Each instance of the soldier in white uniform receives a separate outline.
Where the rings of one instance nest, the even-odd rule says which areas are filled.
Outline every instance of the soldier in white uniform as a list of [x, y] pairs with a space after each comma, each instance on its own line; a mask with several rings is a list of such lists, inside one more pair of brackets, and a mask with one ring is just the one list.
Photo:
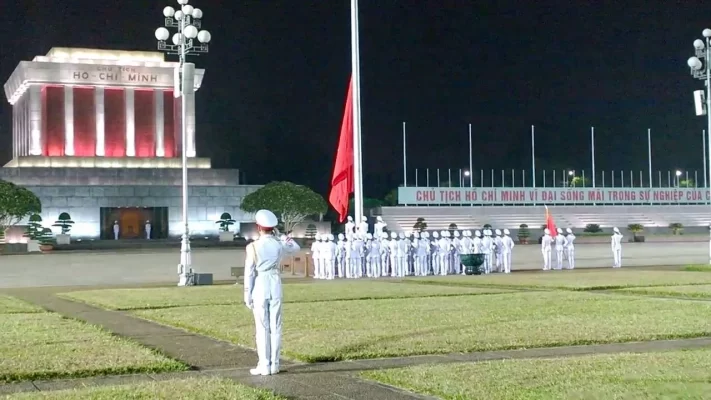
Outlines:
[[376, 217], [376, 222], [374, 225], [374, 237], [378, 239], [382, 238], [382, 234], [384, 231], [384, 229], [387, 225], [383, 220], [381, 216]]
[[478, 230], [475, 231], [475, 236], [472, 242], [472, 246], [473, 254], [482, 254], [483, 252], [482, 245], [481, 232]]
[[390, 268], [389, 261], [389, 256], [390, 246], [389, 248], [390, 241], [388, 240], [388, 236], [386, 232], [382, 232], [380, 238], [380, 265], [381, 269], [380, 276], [383, 277], [387, 277], [389, 273]]
[[347, 222], [345, 225], [345, 235], [349, 242], [352, 241], [352, 238], [355, 233], [355, 223], [353, 222], [353, 218], [350, 216], [347, 217]]
[[366, 276], [370, 278], [376, 278], [380, 276], [380, 242], [377, 237], [375, 240], [369, 232], [367, 235], [367, 255]]
[[402, 231], [399, 235], [398, 248], [398, 254], [397, 276], [402, 277], [406, 276], [408, 271], [408, 255], [409, 257], [411, 247], [410, 242], [405, 236], [405, 235]]
[[568, 259], [568, 269], [574, 269], [575, 265], [575, 249], [574, 242], [576, 237], [573, 233], [571, 228], [567, 228], [566, 233], [567, 231], [566, 239], [567, 245], [566, 243], [566, 248]]
[[428, 268], [427, 265], [427, 260], [429, 256], [429, 242], [427, 239], [427, 232], [418, 233], [416, 231], [414, 234], [415, 260], [415, 276], [426, 276]]
[[623, 236], [617, 227], [613, 227], [613, 234], [611, 237], [611, 249], [613, 253], [613, 268], [621, 268], [621, 260], [622, 244], [621, 246]]
[[441, 267], [439, 255], [439, 235], [437, 231], [431, 233], [433, 238], [430, 243], [431, 245], [430, 256], [433, 273], [433, 275], [439, 275], [440, 273]]
[[551, 269], [551, 247], [553, 240], [550, 235], [550, 231], [546, 228], [544, 231], [544, 235], [541, 242], [541, 249], [544, 263], [543, 270], [546, 271]]
[[485, 273], [488, 274], [492, 272], [493, 267], [492, 263], [494, 242], [491, 236], [491, 231], [487, 229], [484, 232], [484, 236], [482, 240], [481, 250], [484, 255], [484, 259]]
[[324, 279], [331, 280], [335, 278], [336, 269], [336, 265], [337, 245], [333, 240], [334, 238], [332, 234], [325, 235], [325, 240], [322, 245], [321, 253], [323, 257], [324, 267]]
[[280, 263], [282, 256], [295, 253], [300, 249], [297, 243], [290, 238], [283, 235], [279, 240], [275, 235], [278, 221], [273, 212], [266, 210], [259, 210], [255, 216], [256, 222], [259, 232], [259, 239], [249, 244], [246, 249], [244, 288], [244, 301], [247, 307], [253, 311], [256, 330], [256, 347], [259, 360], [256, 368], [250, 370], [251, 375], [271, 375], [279, 373], [279, 366], [282, 325], [282, 288], [280, 276]]
[[459, 274], [462, 270], [461, 266], [461, 262], [460, 255], [462, 251], [461, 245], [460, 232], [456, 230], [453, 233], [452, 247], [453, 245], [452, 254], [452, 269], [453, 267], [452, 273]]
[[362, 240], [365, 240], [368, 229], [367, 217], [366, 216], [362, 216], [362, 220], [359, 224], [356, 230], [356, 233], [360, 236]]
[[400, 258], [399, 255], [399, 245], [397, 240], [398, 236], [396, 232], [391, 232], [391, 239], [389, 242], [389, 250], [391, 277], [396, 277]]
[[311, 251], [312, 259], [314, 266], [314, 279], [322, 279], [322, 275], [323, 269], [321, 263], [322, 258], [320, 254], [321, 244], [320, 239], [321, 241], [321, 235], [317, 233], [314, 238], [314, 240], [311, 246]]
[[345, 276], [347, 253], [346, 246], [351, 243], [345, 241], [345, 234], [339, 234], [338, 237], [336, 259], [337, 257], [338, 271], [338, 278], [344, 278]]
[[360, 235], [356, 234], [353, 239], [352, 245], [353, 249], [351, 255], [350, 262], [351, 260], [351, 278], [362, 278], [366, 253], [365, 244], [362, 237]]
[[562, 270], [563, 266], [564, 251], [567, 244], [566, 238], [563, 234], [563, 230], [561, 228], [557, 228], [557, 234], [555, 238], [556, 259], [557, 263], [556, 268], [558, 270]]
[[503, 244], [502, 231], [499, 229], [495, 229], [495, 235], [496, 235], [493, 239], [494, 247], [494, 251], [496, 255], [496, 261], [495, 263], [497, 272], [504, 272], [503, 261]]
[[515, 245], [514, 241], [510, 236], [510, 232], [507, 228], [503, 230], [504, 235], [502, 238], [502, 253], [504, 273], [511, 273], [512, 255], [512, 251]]

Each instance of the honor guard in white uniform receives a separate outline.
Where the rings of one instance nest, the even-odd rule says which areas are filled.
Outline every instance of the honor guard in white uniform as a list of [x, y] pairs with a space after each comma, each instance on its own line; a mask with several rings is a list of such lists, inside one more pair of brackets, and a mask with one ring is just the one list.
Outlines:
[[336, 259], [337, 259], [338, 277], [343, 279], [345, 276], [345, 271], [347, 267], [347, 262], [346, 264], [347, 256], [347, 252], [346, 247], [348, 243], [345, 240], [345, 234], [339, 234], [338, 237]]
[[556, 268], [558, 270], [562, 270], [563, 266], [564, 251], [567, 244], [566, 239], [561, 228], [557, 228], [557, 234], [555, 238], [556, 259], [557, 263]]
[[353, 221], [353, 217], [349, 216], [347, 218], [347, 222], [345, 225], [345, 235], [349, 242], [351, 242], [354, 234], [355, 234], [355, 224]]
[[544, 263], [543, 270], [546, 271], [551, 269], [551, 248], [553, 240], [550, 235], [550, 231], [546, 228], [544, 231], [544, 235], [541, 242], [541, 249]]
[[256, 347], [259, 360], [256, 368], [250, 370], [251, 375], [270, 375], [279, 373], [279, 366], [282, 326], [282, 287], [280, 275], [280, 261], [283, 256], [296, 253], [300, 248], [296, 242], [284, 235], [279, 239], [274, 235], [278, 234], [275, 228], [278, 223], [277, 217], [269, 210], [259, 210], [255, 216], [256, 222], [259, 232], [259, 239], [249, 244], [246, 249], [244, 288], [244, 301], [247, 307], [253, 311], [256, 330]]
[[438, 248], [438, 253], [440, 268], [439, 274], [442, 276], [449, 274], [451, 268], [451, 264], [450, 260], [451, 254], [450, 255], [451, 246], [450, 242], [448, 238], [449, 232], [447, 231], [440, 231], [440, 238], [438, 242], [439, 250]]
[[481, 237], [482, 236], [480, 231], [476, 229], [475, 234], [475, 236], [472, 242], [472, 247], [474, 255], [475, 254], [482, 254], [483, 252], [483, 245]]
[[387, 225], [383, 220], [381, 216], [376, 217], [376, 222], [374, 225], [374, 237], [378, 239], [382, 238], [382, 234], [384, 231], [384, 229]]
[[367, 235], [367, 255], [366, 276], [370, 278], [375, 278], [379, 277], [380, 273], [380, 242], [376, 237], [375, 240], [369, 232]]
[[380, 265], [381, 271], [379, 275], [382, 277], [386, 277], [389, 276], [389, 250], [390, 252], [388, 236], [387, 232], [382, 232], [380, 238]]
[[439, 256], [439, 233], [436, 231], [432, 233], [432, 239], [430, 242], [430, 262], [432, 269], [433, 275], [439, 275], [441, 267]]
[[497, 272], [504, 272], [503, 263], [503, 244], [502, 231], [499, 229], [495, 229], [495, 235], [497, 235], [493, 238], [494, 246], [494, 251], [496, 255], [496, 261], [495, 263]]
[[324, 279], [331, 280], [335, 278], [336, 268], [337, 245], [333, 240], [334, 238], [332, 234], [327, 234], [329, 235], [324, 235], [326, 239], [322, 246], [321, 254], [323, 255], [325, 275]]
[[391, 232], [391, 239], [388, 244], [389, 246], [390, 268], [391, 272], [391, 277], [395, 277], [397, 276], [399, 261], [400, 260], [399, 253], [398, 235], [394, 232]]
[[504, 235], [502, 238], [502, 255], [503, 261], [504, 273], [511, 273], [512, 255], [512, 251], [515, 245], [514, 241], [510, 236], [510, 232], [507, 228], [503, 230]]
[[314, 279], [323, 279], [322, 275], [323, 269], [321, 263], [322, 258], [320, 254], [321, 244], [320, 239], [321, 241], [321, 235], [317, 233], [314, 238], [314, 240], [311, 246], [311, 251], [312, 259], [314, 267]]
[[407, 275], [408, 263], [408, 258], [410, 251], [411, 246], [404, 233], [400, 231], [398, 243], [398, 256], [397, 277], [403, 277]]
[[364, 262], [364, 258], [366, 254], [365, 244], [362, 237], [360, 235], [356, 234], [353, 239], [352, 246], [352, 251], [350, 260], [351, 262], [350, 269], [351, 267], [351, 278], [361, 278], [363, 275]]
[[368, 229], [367, 217], [366, 216], [362, 216], [362, 220], [357, 228], [356, 233], [359, 234], [362, 240], [365, 240]]
[[452, 252], [452, 266], [454, 274], [459, 274], [462, 270], [461, 266], [461, 262], [460, 255], [462, 251], [461, 245], [460, 232], [456, 230], [453, 233], [454, 239], [453, 237], [452, 244], [453, 247]]
[[566, 240], [567, 244], [566, 245], [566, 250], [568, 258], [568, 269], [574, 269], [575, 265], [575, 249], [574, 242], [576, 237], [573, 233], [571, 228], [567, 228], [566, 233], [567, 231]]
[[492, 272], [493, 268], [493, 264], [492, 260], [493, 256], [494, 244], [493, 240], [491, 236], [491, 231], [487, 228], [484, 232], [484, 236], [482, 240], [481, 248], [484, 255], [484, 259], [485, 273], [488, 274]]
[[613, 253], [613, 268], [621, 268], [621, 264], [622, 240], [623, 236], [617, 227], [613, 227], [613, 234], [611, 237], [611, 249]]

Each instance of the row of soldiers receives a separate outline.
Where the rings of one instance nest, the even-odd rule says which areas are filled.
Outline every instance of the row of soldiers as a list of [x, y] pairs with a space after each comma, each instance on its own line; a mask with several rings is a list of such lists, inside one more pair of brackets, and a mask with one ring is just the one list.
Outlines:
[[363, 234], [339, 234], [337, 239], [331, 234], [318, 235], [311, 247], [311, 254], [315, 268], [315, 279], [354, 278], [367, 278], [465, 274], [460, 258], [462, 254], [484, 254], [483, 273], [499, 272], [510, 273], [512, 252], [515, 245], [508, 229], [494, 231], [487, 229], [482, 232], [477, 230], [473, 236], [471, 231], [443, 231], [430, 233], [426, 232], [391, 233], [383, 232], [375, 236], [369, 233]]

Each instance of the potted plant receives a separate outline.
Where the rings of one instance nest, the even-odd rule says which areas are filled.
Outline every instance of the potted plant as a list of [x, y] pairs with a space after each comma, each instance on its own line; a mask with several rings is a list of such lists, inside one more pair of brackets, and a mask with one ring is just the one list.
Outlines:
[[669, 225], [669, 229], [671, 229], [674, 236], [675, 235], [681, 235], [683, 231], [683, 225], [680, 223], [670, 223]]
[[453, 237], [455, 229], [456, 230], [458, 230], [458, 227], [456, 223], [450, 223], [448, 227], [448, 232], [449, 230], [450, 236], [452, 236]]
[[627, 228], [630, 232], [634, 233], [633, 234], [632, 242], [644, 242], [646, 238], [642, 235], [637, 234], [643, 232], [644, 227], [640, 224], [632, 223], [634, 224], [629, 224]]
[[235, 224], [236, 221], [232, 219], [231, 215], [225, 212], [220, 216], [220, 220], [216, 221], [217, 224], [219, 224], [219, 242], [230, 242], [234, 241], [234, 233], [230, 232], [230, 226]]
[[43, 228], [41, 223], [42, 219], [40, 215], [36, 214], [32, 214], [29, 219], [28, 227], [24, 237], [28, 237], [27, 248], [27, 252], [40, 252], [40, 241], [42, 234]]
[[530, 233], [529, 228], [527, 224], [520, 224], [518, 232], [518, 237], [520, 245], [521, 244], [528, 244], [528, 238], [530, 237]]
[[49, 228], [43, 228], [42, 231], [39, 248], [43, 253], [52, 251], [54, 248], [54, 240], [52, 230]]
[[427, 230], [428, 226], [426, 220], [425, 222], [425, 218], [421, 217], [417, 218], [415, 223], [413, 226], [413, 230], [416, 232], [421, 233]]
[[71, 242], [71, 238], [69, 233], [71, 229], [74, 222], [71, 217], [67, 212], [62, 212], [58, 217], [56, 222], [52, 226], [56, 227], [60, 227], [61, 233], [56, 236], [56, 241], [57, 245], [69, 245]]

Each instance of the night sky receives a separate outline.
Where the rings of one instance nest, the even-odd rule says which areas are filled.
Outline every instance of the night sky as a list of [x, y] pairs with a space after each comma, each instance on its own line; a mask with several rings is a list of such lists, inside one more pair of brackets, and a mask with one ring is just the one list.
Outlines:
[[[536, 125], [537, 169], [590, 169], [589, 126], [596, 126], [597, 170], [647, 170], [646, 129], [652, 128], [654, 170], [702, 170], [701, 133], [707, 119], [695, 116], [692, 92], [704, 86], [690, 77], [686, 61], [694, 53], [692, 44], [711, 23], [711, 4], [698, 1], [570, 1], [360, 0], [363, 141], [366, 197], [380, 197], [402, 182], [402, 121], [407, 121], [409, 168], [468, 168], [468, 123], [474, 124], [474, 168], [530, 168], [530, 125]], [[212, 158], [214, 168], [239, 168], [247, 174], [247, 183], [258, 184], [287, 179], [328, 193], [350, 70], [350, 0], [229, 0], [193, 0], [190, 4], [204, 10], [203, 28], [212, 31], [211, 53], [192, 60], [207, 73], [197, 97], [197, 155]], [[37, 2], [7, 1], [0, 16], [0, 76], [4, 83], [19, 61], [45, 54], [52, 47], [82, 47], [134, 50], [155, 50], [154, 30], [162, 24], [162, 8], [178, 2], [149, 0]], [[0, 166], [11, 157], [10, 104], [0, 107]]]

